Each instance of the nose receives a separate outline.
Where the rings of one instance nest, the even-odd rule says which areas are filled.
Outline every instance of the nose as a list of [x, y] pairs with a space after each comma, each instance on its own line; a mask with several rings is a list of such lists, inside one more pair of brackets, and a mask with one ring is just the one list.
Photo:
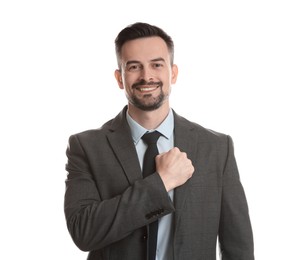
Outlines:
[[148, 82], [153, 81], [154, 79], [153, 71], [149, 68], [143, 68], [141, 72], [141, 78], [139, 79], [147, 81]]

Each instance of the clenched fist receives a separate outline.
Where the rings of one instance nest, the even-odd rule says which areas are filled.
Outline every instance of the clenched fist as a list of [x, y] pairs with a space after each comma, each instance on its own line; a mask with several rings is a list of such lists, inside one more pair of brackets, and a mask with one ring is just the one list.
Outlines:
[[184, 184], [188, 179], [192, 177], [194, 170], [194, 168], [190, 159], [188, 159], [186, 152], [181, 152], [178, 147], [174, 147], [174, 148], [165, 153], [162, 153], [156, 156], [156, 170], [159, 174], [164, 184], [167, 191], [169, 191], [175, 188]]

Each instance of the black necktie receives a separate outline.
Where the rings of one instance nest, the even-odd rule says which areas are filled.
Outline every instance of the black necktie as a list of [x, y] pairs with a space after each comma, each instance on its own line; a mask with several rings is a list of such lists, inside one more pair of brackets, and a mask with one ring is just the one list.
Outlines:
[[[161, 134], [159, 132], [155, 131], [153, 132], [144, 134], [142, 137], [143, 141], [147, 144], [147, 149], [144, 155], [143, 166], [143, 170], [142, 170], [144, 178], [151, 174], [155, 172], [155, 159], [156, 155], [158, 155], [157, 141]], [[157, 221], [150, 223], [148, 229], [148, 259], [151, 260], [155, 260], [156, 252], [157, 241], [158, 227], [158, 219]]]

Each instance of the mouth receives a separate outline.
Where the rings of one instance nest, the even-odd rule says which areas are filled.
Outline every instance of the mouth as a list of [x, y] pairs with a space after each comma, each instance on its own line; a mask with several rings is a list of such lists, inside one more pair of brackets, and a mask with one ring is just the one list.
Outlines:
[[146, 94], [146, 93], [148, 94], [154, 92], [156, 90], [161, 87], [162, 89], [162, 82], [148, 82], [144, 80], [143, 80], [134, 84], [133, 84], [132, 88], [136, 90], [141, 93]]
[[159, 89], [159, 85], [154, 85], [156, 86], [147, 86], [149, 87], [140, 86], [136, 87], [137, 90], [143, 93], [146, 93], [151, 92], [157, 89], [158, 87]]

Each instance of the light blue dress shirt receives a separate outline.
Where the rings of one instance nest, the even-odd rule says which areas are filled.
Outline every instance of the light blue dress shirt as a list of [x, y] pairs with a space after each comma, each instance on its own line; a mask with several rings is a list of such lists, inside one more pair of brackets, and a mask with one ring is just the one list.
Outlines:
[[[155, 129], [146, 129], [132, 119], [130, 115], [126, 111], [126, 117], [131, 130], [132, 137], [135, 145], [140, 165], [142, 170], [144, 154], [146, 150], [147, 146], [141, 138], [146, 132], [151, 132], [156, 130], [162, 134], [158, 140], [157, 145], [159, 153], [167, 152], [174, 147], [174, 118], [172, 110], [170, 110], [169, 114], [163, 122]], [[173, 214], [169, 214], [159, 219], [158, 234], [157, 245], [156, 260], [169, 260], [173, 259], [172, 248], [172, 244], [173, 234], [172, 236], [173, 228]], [[174, 193], [172, 189], [168, 194], [173, 202]]]

